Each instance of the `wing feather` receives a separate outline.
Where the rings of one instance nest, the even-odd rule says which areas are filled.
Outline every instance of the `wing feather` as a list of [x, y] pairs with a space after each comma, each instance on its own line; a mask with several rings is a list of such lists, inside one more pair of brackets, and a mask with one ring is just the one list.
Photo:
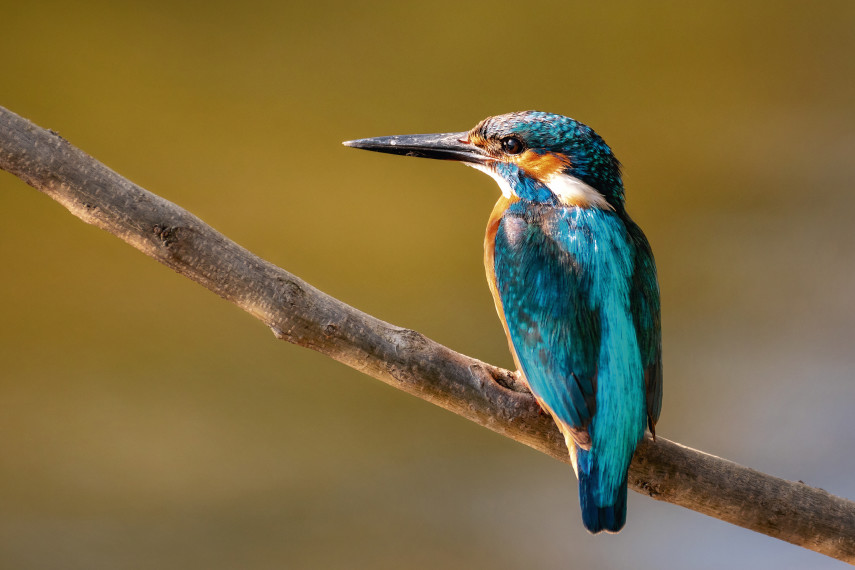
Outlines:
[[627, 223], [628, 232], [636, 247], [636, 256], [633, 275], [633, 285], [630, 300], [632, 313], [644, 370], [648, 424], [650, 431], [655, 434], [655, 425], [659, 418], [661, 410], [663, 377], [662, 371], [660, 297], [655, 264], [651, 248], [644, 234], [636, 224], [630, 220]]
[[588, 280], [574, 258], [554, 235], [555, 229], [549, 210], [534, 213], [505, 213], [496, 229], [494, 255], [496, 291], [500, 298], [511, 343], [523, 372], [532, 390], [539, 399], [548, 406], [561, 422], [583, 435], [596, 411], [596, 395], [597, 363], [600, 350], [601, 328], [599, 313], [590, 307], [585, 295]]

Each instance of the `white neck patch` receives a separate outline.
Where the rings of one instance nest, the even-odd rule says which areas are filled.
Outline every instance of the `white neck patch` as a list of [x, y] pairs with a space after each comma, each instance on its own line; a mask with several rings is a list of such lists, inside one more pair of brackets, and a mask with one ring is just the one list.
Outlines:
[[[543, 182], [556, 197], [564, 204], [568, 206], [587, 207], [593, 207], [609, 211], [614, 209], [597, 190], [575, 177], [561, 172], [557, 172], [551, 175]], [[487, 174], [496, 181], [504, 197], [508, 199], [516, 195], [507, 181], [490, 167], [482, 164], [464, 162], [464, 164]]]
[[613, 207], [606, 201], [605, 197], [592, 187], [575, 177], [561, 172], [556, 172], [542, 182], [549, 188], [552, 193], [556, 195], [561, 202], [568, 206], [593, 207], [605, 210], [613, 210]]

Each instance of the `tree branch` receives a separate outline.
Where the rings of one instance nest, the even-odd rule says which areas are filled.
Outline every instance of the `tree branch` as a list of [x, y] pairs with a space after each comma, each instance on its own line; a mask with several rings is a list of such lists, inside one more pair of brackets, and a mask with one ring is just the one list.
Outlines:
[[[538, 406], [513, 373], [450, 350], [415, 331], [393, 326], [344, 304], [232, 242], [188, 212], [130, 182], [61, 138], [0, 107], [0, 167], [62, 204], [75, 216], [116, 236], [160, 262], [244, 309], [271, 328], [276, 337], [320, 352], [377, 379], [458, 414], [485, 427], [563, 461], [570, 462], [562, 437], [548, 416], [538, 413]], [[855, 503], [821, 490], [774, 477], [664, 439], [646, 439], [639, 444], [630, 469], [630, 488], [658, 500], [669, 502], [855, 564]]]

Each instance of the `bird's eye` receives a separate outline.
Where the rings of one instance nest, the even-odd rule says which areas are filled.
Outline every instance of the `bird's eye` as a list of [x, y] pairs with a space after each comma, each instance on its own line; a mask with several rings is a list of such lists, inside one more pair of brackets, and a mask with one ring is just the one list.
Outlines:
[[524, 147], [523, 143], [518, 138], [514, 137], [509, 137], [502, 140], [501, 143], [502, 150], [507, 154], [511, 155], [515, 155], [521, 153]]

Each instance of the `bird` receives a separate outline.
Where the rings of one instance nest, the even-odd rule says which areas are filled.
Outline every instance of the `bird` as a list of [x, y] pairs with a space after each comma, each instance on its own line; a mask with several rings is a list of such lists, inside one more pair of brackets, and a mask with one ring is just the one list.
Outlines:
[[343, 142], [345, 146], [385, 153], [462, 162], [493, 177], [502, 192], [487, 222], [484, 262], [489, 286], [518, 371], [541, 408], [551, 415], [563, 435], [577, 479], [582, 521], [589, 533], [618, 533], [626, 523], [628, 471], [633, 454], [647, 429], [655, 439], [655, 427], [661, 412], [662, 376], [660, 294], [653, 253], [646, 236], [627, 214], [620, 163], [608, 145], [592, 128], [567, 116], [537, 111], [523, 111], [488, 117], [466, 132], [384, 136]]

